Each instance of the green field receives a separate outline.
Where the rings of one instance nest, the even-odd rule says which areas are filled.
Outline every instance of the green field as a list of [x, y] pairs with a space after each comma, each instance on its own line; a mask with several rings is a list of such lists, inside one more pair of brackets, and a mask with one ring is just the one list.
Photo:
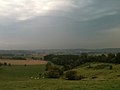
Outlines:
[[[0, 69], [0, 90], [119, 90], [120, 88], [120, 65], [118, 65], [112, 64], [113, 68], [112, 70], [109, 70], [109, 67], [105, 67], [101, 69], [95, 69], [96, 66], [101, 65], [105, 65], [102, 63], [92, 63], [91, 66], [91, 68], [88, 68], [88, 64], [85, 64], [76, 68], [76, 69], [80, 74], [85, 76], [86, 78], [82, 80], [75, 81], [71, 81], [62, 79], [51, 79], [43, 78], [37, 79], [35, 78], [39, 77], [39, 73], [40, 73], [44, 72], [45, 68], [45, 65], [26, 66], [1, 66]], [[93, 76], [97, 77], [94, 79], [92, 79]], [[104, 64], [107, 65], [109, 64]]]

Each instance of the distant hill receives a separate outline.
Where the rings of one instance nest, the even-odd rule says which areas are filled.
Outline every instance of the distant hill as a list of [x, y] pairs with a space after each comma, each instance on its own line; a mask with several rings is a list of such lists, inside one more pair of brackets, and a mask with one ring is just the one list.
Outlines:
[[120, 52], [120, 48], [106, 48], [104, 49], [54, 49], [40, 50], [36, 50], [33, 52], [39, 53], [52, 54], [79, 54], [83, 53], [94, 54], [99, 54], [106, 53], [104, 54], [109, 53], [116, 53]]
[[37, 50], [0, 50], [0, 54], [32, 54], [36, 53], [45, 54], [79, 54], [83, 53], [94, 54], [99, 54], [106, 53], [104, 54], [109, 53], [116, 53], [120, 52], [120, 48], [106, 48], [102, 49], [47, 49], [43, 50], [45, 49]]

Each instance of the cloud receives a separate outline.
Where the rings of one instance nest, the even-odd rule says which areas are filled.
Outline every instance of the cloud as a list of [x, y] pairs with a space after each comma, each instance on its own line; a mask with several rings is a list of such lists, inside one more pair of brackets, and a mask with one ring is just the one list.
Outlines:
[[118, 0], [65, 0], [0, 0], [0, 47], [5, 48], [17, 48], [15, 49], [22, 48], [26, 49], [25, 48], [29, 49], [34, 48], [75, 48], [80, 47], [84, 48], [95, 47], [102, 47], [111, 45], [111, 47], [114, 47], [120, 45], [120, 42], [117, 42], [117, 38], [119, 38], [119, 34], [120, 34], [119, 30], [120, 20], [119, 21], [120, 15], [120, 1]]
[[[7, 0], [1, 0], [0, 3], [0, 16], [7, 17], [14, 17], [18, 20], [25, 20], [30, 18], [33, 17], [44, 14], [48, 13], [49, 11], [59, 9], [61, 7], [65, 8], [68, 7], [72, 7], [71, 3], [69, 1], [63, 0], [62, 1], [58, 0], [9, 0], [11, 1]], [[70, 8], [66, 9], [64, 10], [70, 10], [68, 9]]]
[[66, 16], [74, 19], [80, 21], [86, 21], [91, 20], [102, 17], [109, 15], [112, 15], [118, 13], [118, 7], [116, 7], [116, 3], [113, 3], [112, 5], [112, 9], [110, 5], [106, 5], [107, 3], [110, 4], [111, 4], [111, 0], [107, 1], [103, 1], [106, 3], [101, 3], [99, 0], [0, 0], [0, 15], [1, 19], [3, 18], [7, 19], [7, 18], [11, 19], [15, 19], [21, 21], [21, 20], [25, 20], [33, 18], [37, 16], [53, 15], [59, 16], [59, 15], [63, 14], [63, 16]]
[[80, 2], [76, 3], [75, 4], [76, 0], [75, 1], [71, 0], [0, 0], [0, 16], [4, 17], [8, 17], [15, 18], [18, 20], [24, 20], [37, 16], [41, 15], [45, 15], [52, 11], [62, 11], [67, 12], [72, 10], [70, 9], [77, 8], [83, 8], [89, 4], [91, 0], [85, 0], [87, 1], [81, 0], [78, 1]]

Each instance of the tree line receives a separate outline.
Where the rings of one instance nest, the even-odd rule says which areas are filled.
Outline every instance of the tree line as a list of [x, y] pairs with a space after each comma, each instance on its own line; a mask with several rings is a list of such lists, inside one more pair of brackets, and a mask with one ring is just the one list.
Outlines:
[[95, 55], [90, 55], [86, 53], [82, 53], [81, 55], [55, 55], [51, 54], [44, 57], [45, 60], [50, 61], [55, 64], [60, 65], [64, 67], [64, 70], [69, 70], [75, 67], [83, 64], [89, 62], [100, 62], [109, 63], [113, 63], [120, 64], [120, 53], [115, 54], [111, 53], [107, 54]]

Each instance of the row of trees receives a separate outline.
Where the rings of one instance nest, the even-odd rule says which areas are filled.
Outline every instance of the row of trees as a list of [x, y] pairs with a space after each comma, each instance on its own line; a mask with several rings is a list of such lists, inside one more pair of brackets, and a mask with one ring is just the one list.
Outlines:
[[17, 60], [26, 60], [26, 57], [20, 56], [0, 56], [0, 59], [4, 59]]
[[54, 64], [61, 65], [64, 67], [64, 70], [68, 70], [80, 65], [88, 62], [100, 62], [111, 63], [115, 63], [120, 64], [120, 53], [115, 54], [111, 53], [107, 54], [95, 55], [89, 55], [85, 53], [84, 53], [80, 55], [51, 55], [53, 54], [45, 56], [44, 58], [45, 60], [53, 62]]

